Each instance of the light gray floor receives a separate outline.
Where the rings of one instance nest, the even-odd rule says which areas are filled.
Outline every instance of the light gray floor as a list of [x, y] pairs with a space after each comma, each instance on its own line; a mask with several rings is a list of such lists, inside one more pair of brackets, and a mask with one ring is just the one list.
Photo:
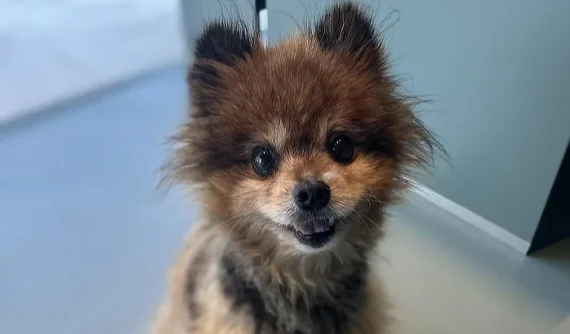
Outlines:
[[111, 93], [93, 97], [88, 101], [39, 114], [36, 118], [0, 128], [0, 334], [45, 334], [118, 334], [141, 333], [160, 296], [165, 271], [195, 211], [185, 207], [176, 196], [163, 197], [154, 188], [158, 179], [158, 170], [165, 156], [164, 139], [184, 115], [184, 75], [180, 66], [141, 79], [132, 86], [119, 88]]
[[[149, 75], [130, 84], [70, 105], [49, 110], [34, 118], [0, 127], [0, 333], [21, 334], [126, 334], [143, 333], [155, 307], [162, 295], [165, 272], [197, 212], [177, 191], [164, 197], [154, 189], [159, 176], [157, 172], [167, 153], [163, 141], [183, 117], [186, 100], [183, 67], [175, 66]], [[570, 333], [570, 255], [561, 253], [540, 260], [525, 258], [443, 211], [428, 204], [419, 198], [411, 197], [409, 203], [394, 209], [387, 237], [381, 248], [381, 260], [399, 326], [394, 333], [410, 334], [419, 333], [514, 333]]]
[[411, 195], [406, 204], [393, 210], [387, 236], [381, 246], [383, 273], [388, 285], [388, 292], [394, 303], [394, 314], [398, 324], [394, 334], [426, 333], [433, 334], [478, 334], [482, 333], [509, 334], [570, 333], [570, 243], [559, 244], [536, 258], [528, 258], [480, 231], [421, 198]]

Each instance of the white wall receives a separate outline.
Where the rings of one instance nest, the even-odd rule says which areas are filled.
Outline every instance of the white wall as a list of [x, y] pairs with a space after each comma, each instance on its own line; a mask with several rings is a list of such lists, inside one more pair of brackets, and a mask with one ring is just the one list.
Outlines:
[[183, 51], [179, 20], [178, 3], [174, 0], [0, 0], [0, 124], [58, 102], [96, 89], [151, 68], [182, 59]]

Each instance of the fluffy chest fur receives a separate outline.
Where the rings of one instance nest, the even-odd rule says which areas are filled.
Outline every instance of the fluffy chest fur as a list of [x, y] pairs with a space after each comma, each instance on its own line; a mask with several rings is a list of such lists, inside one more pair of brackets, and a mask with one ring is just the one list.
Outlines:
[[[326, 333], [335, 334], [347, 333], [349, 322], [364, 308], [366, 295], [364, 295], [366, 268], [365, 264], [356, 265], [352, 270], [337, 281], [317, 283], [323, 285], [329, 285], [329, 287], [318, 286], [306, 287], [307, 291], [301, 292], [297, 295], [292, 291], [296, 288], [289, 286], [287, 282], [276, 282], [260, 274], [256, 275], [246, 268], [240, 268], [240, 260], [234, 255], [227, 253], [222, 256], [220, 264], [220, 277], [223, 293], [235, 309], [244, 309], [254, 324], [256, 333], [282, 333], [315, 334]], [[328, 288], [330, 291], [320, 291]]]
[[154, 324], [153, 334], [296, 334], [382, 334], [388, 324], [384, 297], [381, 283], [365, 263], [355, 265], [333, 281], [317, 280], [307, 285], [295, 277], [270, 278], [271, 268], [262, 275], [246, 259], [228, 251], [228, 240], [201, 224], [191, 234], [171, 273], [169, 297], [160, 309]]

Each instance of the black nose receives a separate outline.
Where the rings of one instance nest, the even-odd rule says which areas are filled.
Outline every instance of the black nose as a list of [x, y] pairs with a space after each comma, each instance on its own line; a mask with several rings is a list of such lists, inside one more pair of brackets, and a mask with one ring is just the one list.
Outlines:
[[330, 189], [327, 184], [321, 181], [306, 181], [297, 185], [296, 185], [293, 192], [294, 200], [298, 207], [305, 211], [314, 211], [319, 210], [323, 208], [328, 204], [330, 197]]

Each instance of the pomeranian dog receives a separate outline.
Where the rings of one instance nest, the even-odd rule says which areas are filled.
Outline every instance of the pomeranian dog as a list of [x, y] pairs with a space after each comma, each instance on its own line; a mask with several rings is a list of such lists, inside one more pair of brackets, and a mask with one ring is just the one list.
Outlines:
[[193, 186], [203, 213], [203, 220], [195, 223], [186, 244], [173, 269], [167, 300], [159, 310], [153, 334], [227, 334], [231, 333], [348, 334], [386, 334], [386, 303], [380, 279], [375, 275], [371, 256], [382, 234], [386, 208], [395, 201], [407, 186], [408, 175], [417, 168], [430, 166], [438, 143], [413, 111], [415, 100], [403, 95], [389, 70], [386, 51], [368, 12], [353, 3], [339, 3], [331, 7], [309, 28], [275, 45], [262, 46], [258, 33], [252, 32], [241, 22], [219, 21], [207, 24], [195, 45], [195, 58], [188, 75], [192, 104], [187, 122], [175, 137], [175, 151], [169, 164], [171, 181]]

